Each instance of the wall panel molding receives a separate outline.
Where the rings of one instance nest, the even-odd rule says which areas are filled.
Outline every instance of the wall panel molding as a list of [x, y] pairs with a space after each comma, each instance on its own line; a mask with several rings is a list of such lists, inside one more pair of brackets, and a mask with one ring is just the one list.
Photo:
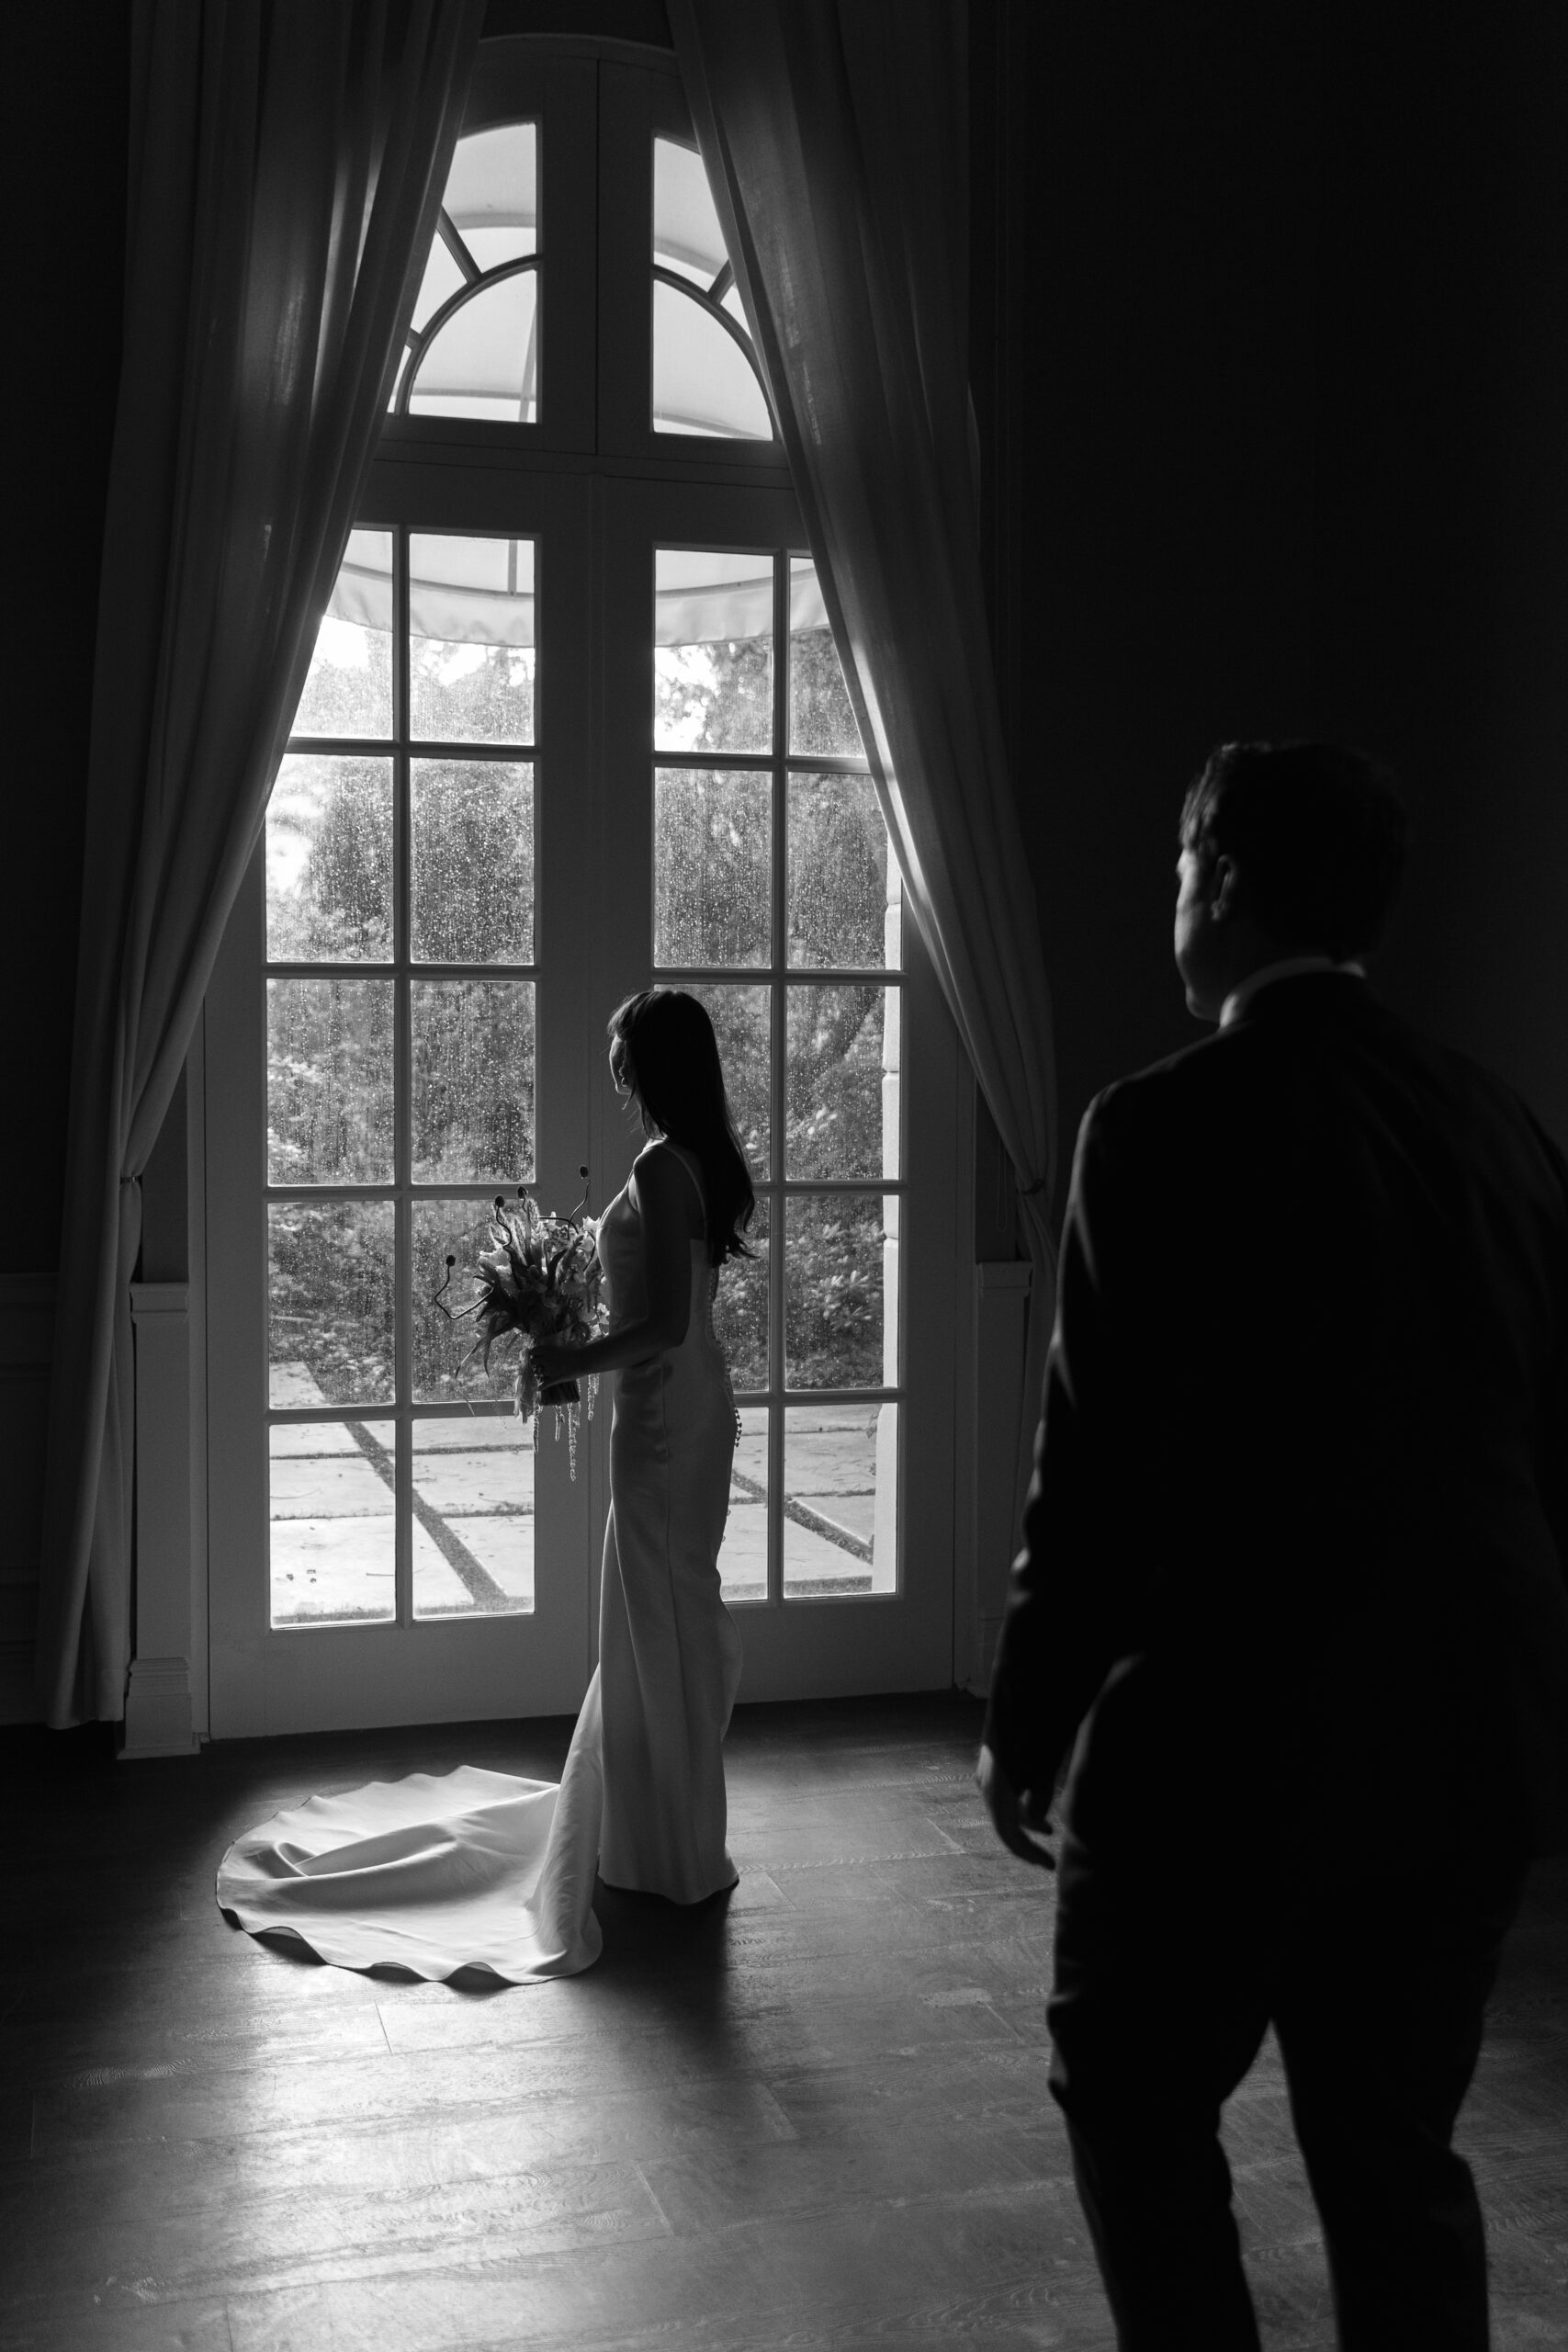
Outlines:
[[193, 1724], [191, 1653], [193, 1555], [190, 1284], [183, 1280], [130, 1283], [136, 1367], [136, 1554], [134, 1640], [120, 1752], [122, 1760], [195, 1753], [199, 1743]]
[[0, 1272], [0, 1491], [6, 1496], [6, 1509], [0, 1516], [0, 1723], [32, 1722], [40, 1717], [32, 1680], [41, 1546], [44, 1464], [53, 1343], [56, 1278], [52, 1272]]
[[983, 1262], [975, 1269], [976, 1366], [974, 1453], [974, 1550], [976, 1567], [976, 1624], [973, 1670], [967, 1688], [981, 1696], [988, 1690], [991, 1669], [1008, 1598], [1010, 1568], [1018, 1534], [1014, 1493], [1020, 1421], [1026, 1406], [1023, 1392], [1026, 1320], [1032, 1267], [1026, 1261]]

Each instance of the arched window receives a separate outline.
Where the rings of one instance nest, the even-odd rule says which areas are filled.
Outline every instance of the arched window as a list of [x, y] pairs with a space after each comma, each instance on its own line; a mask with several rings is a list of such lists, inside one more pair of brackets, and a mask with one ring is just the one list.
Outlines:
[[255, 863], [209, 1001], [215, 1530], [213, 1726], [218, 1732], [567, 1709], [581, 1696], [593, 1641], [605, 1480], [600, 1430], [570, 1477], [565, 1444], [520, 1438], [504, 1377], [487, 1373], [444, 1309], [465, 1295], [492, 1194], [520, 1185], [564, 1211], [587, 1162], [594, 1210], [622, 1181], [637, 1146], [604, 1071], [604, 1020], [614, 1002], [656, 978], [692, 988], [710, 1008], [760, 1195], [752, 1259], [725, 1272], [716, 1318], [732, 1363], [743, 1423], [720, 1573], [744, 1623], [750, 1693], [942, 1680], [951, 1611], [951, 1272], [916, 1306], [917, 1360], [900, 1259], [912, 1221], [952, 1225], [950, 1132], [936, 1182], [910, 1183], [902, 1137], [922, 1040], [928, 1088], [956, 1099], [949, 1034], [906, 925], [880, 815], [705, 174], [674, 74], [577, 43], [486, 43], [363, 512], [334, 588]]

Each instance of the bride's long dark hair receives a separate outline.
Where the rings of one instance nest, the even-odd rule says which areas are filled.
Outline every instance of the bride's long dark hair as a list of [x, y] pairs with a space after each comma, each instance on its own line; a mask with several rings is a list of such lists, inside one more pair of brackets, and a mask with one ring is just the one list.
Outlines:
[[694, 1154], [702, 1166], [706, 1208], [706, 1243], [710, 1263], [720, 1266], [728, 1257], [752, 1255], [742, 1237], [756, 1209], [754, 1187], [728, 1100], [715, 1034], [705, 1008], [686, 991], [662, 987], [635, 993], [617, 1007], [607, 1024], [613, 1069], [619, 1083], [628, 1083], [646, 1116], [667, 1138]]

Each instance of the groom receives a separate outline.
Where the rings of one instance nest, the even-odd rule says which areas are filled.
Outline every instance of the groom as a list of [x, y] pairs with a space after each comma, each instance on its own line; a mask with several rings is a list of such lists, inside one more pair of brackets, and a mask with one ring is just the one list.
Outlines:
[[1190, 1007], [1215, 1034], [1098, 1098], [1078, 1136], [1033, 1482], [993, 1684], [978, 1778], [998, 1836], [1025, 1860], [1055, 1866], [1041, 1838], [1064, 1763], [1050, 2075], [1123, 2352], [1254, 2352], [1259, 2340], [1239, 2254], [1219, 2116], [1273, 2024], [1325, 2241], [1340, 2343], [1353, 2352], [1483, 2352], [1488, 2332], [1482, 2213], [1450, 2133], [1479, 2054], [1483, 2007], [1531, 1855], [1568, 1849], [1568, 1169], [1520, 1100], [1485, 1071], [1419, 1035], [1378, 1001], [1362, 975], [1401, 879], [1405, 820], [1382, 775], [1359, 752], [1305, 743], [1227, 745], [1213, 753], [1183, 806], [1174, 945]]

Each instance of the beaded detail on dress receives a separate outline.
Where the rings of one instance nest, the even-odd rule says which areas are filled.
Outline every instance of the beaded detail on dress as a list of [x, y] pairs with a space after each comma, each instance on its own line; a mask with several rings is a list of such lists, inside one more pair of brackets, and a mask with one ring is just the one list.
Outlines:
[[722, 1371], [724, 1388], [734, 1420], [736, 1443], [739, 1447], [743, 1433], [739, 1410], [736, 1403], [732, 1375], [727, 1354], [715, 1331], [713, 1311], [718, 1290], [720, 1268], [710, 1266], [708, 1282], [704, 1295], [704, 1336], [718, 1356]]

